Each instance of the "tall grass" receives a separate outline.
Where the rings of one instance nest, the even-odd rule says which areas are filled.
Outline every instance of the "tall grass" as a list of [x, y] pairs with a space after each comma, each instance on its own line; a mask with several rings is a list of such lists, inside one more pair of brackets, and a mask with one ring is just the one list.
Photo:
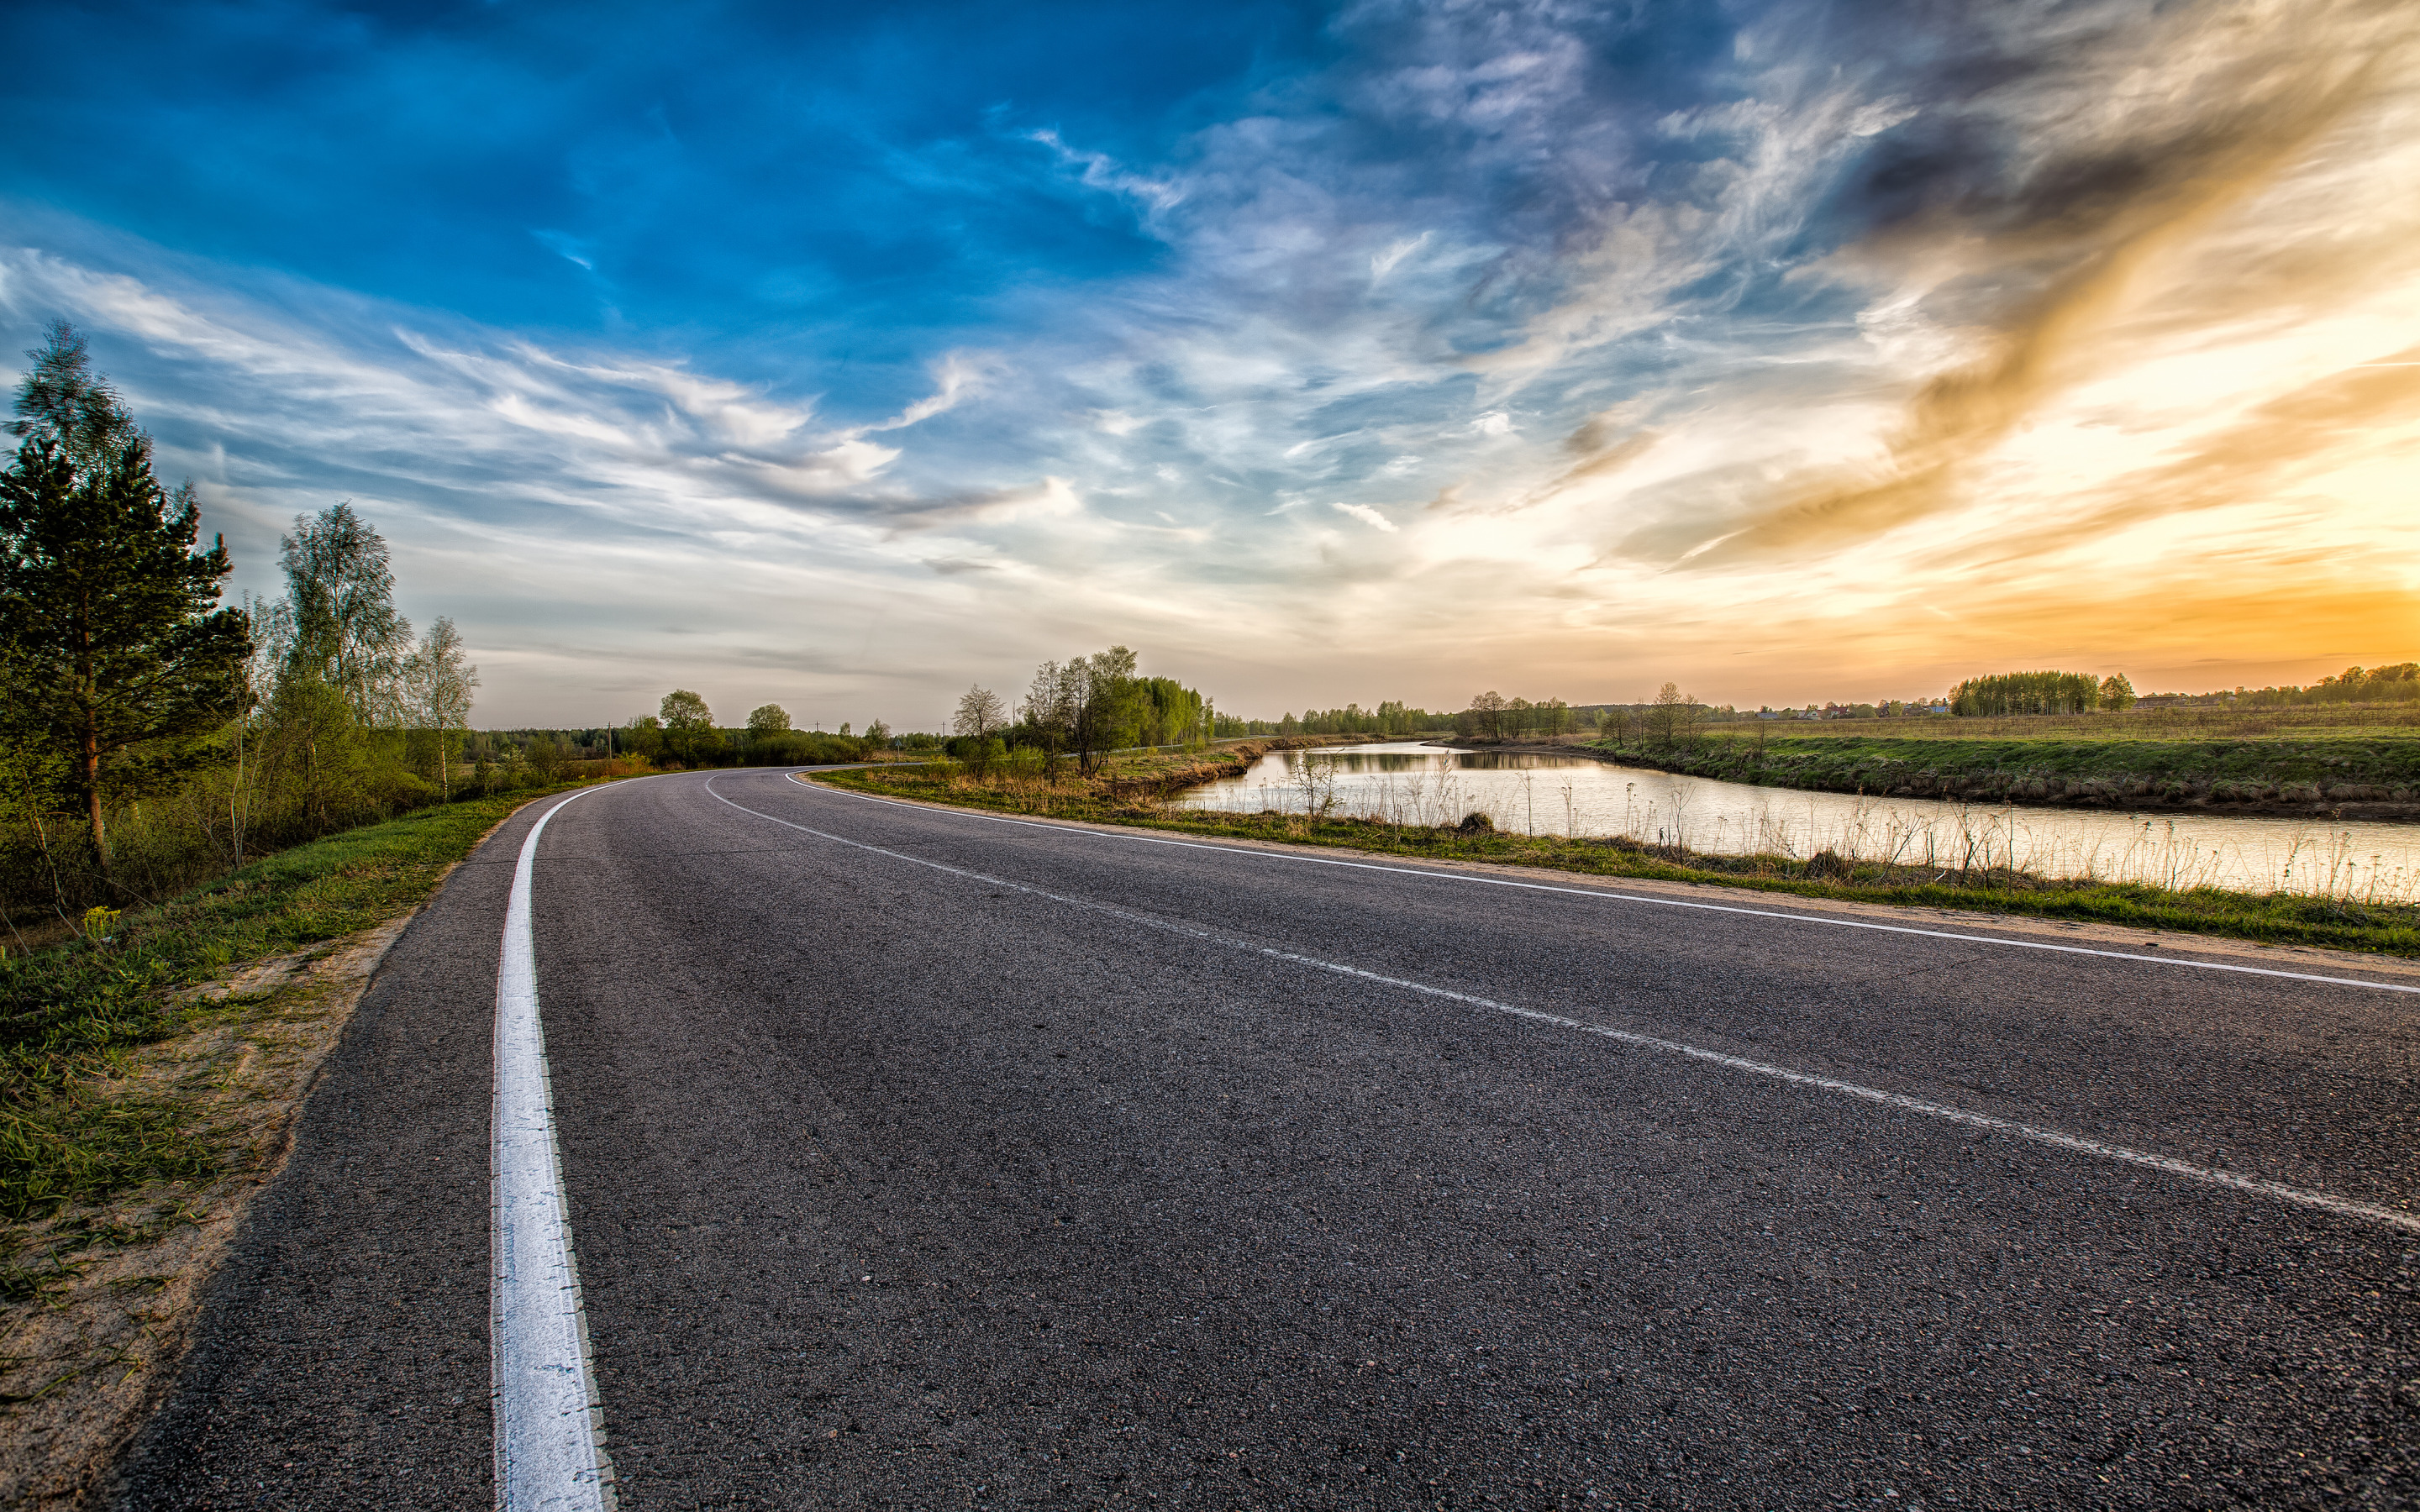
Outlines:
[[[647, 769], [643, 758], [606, 763], [562, 761], [549, 745], [535, 761], [514, 747], [504, 761], [490, 758], [463, 733], [363, 727], [326, 689], [310, 685], [282, 691], [279, 699], [167, 762], [131, 772], [104, 804], [107, 864], [93, 851], [81, 816], [66, 811], [69, 798], [35, 751], [11, 750], [0, 761], [0, 946], [15, 955], [71, 934], [82, 913], [94, 906], [140, 911], [256, 860], [326, 836], [445, 804], [536, 790], [571, 776], [622, 775]], [[465, 763], [463, 747], [475, 745], [483, 753]], [[441, 763], [439, 741], [451, 747]]]
[[339, 938], [400, 916], [426, 899], [446, 870], [532, 793], [523, 791], [437, 806], [406, 817], [337, 834], [259, 859], [147, 910], [118, 914], [98, 909], [68, 941], [36, 951], [9, 950], [0, 962], [0, 1219], [15, 1220], [68, 1201], [90, 1201], [147, 1181], [207, 1176], [225, 1156], [174, 1092], [140, 1092], [132, 1077], [141, 1048], [183, 1031], [208, 1010], [186, 1001], [175, 989], [209, 980], [235, 964]]

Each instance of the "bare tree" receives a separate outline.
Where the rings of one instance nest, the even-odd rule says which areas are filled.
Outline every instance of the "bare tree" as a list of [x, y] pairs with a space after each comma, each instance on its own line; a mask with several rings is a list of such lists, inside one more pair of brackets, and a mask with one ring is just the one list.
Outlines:
[[1046, 661], [1038, 667], [1032, 683], [1020, 707], [1021, 716], [1041, 740], [1047, 779], [1055, 784], [1059, 779], [1063, 755], [1073, 743], [1085, 670], [1080, 659], [1063, 667], [1058, 661]]
[[1006, 711], [1001, 700], [994, 693], [978, 686], [972, 686], [959, 700], [953, 721], [953, 733], [972, 738], [985, 741], [1006, 726]]
[[1336, 768], [1332, 760], [1320, 759], [1309, 750], [1287, 752], [1287, 758], [1291, 764], [1289, 781], [1302, 795], [1305, 816], [1315, 819], [1326, 818], [1335, 807]]
[[1675, 683], [1668, 682], [1660, 689], [1646, 713], [1647, 729], [1662, 746], [1668, 749], [1694, 738], [1704, 712], [1703, 707], [1694, 696], [1683, 693]]

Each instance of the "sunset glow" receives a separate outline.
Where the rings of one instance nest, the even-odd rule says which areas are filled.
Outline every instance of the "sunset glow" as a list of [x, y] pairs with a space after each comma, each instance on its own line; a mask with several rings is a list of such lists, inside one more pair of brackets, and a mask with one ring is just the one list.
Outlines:
[[486, 674], [480, 723], [596, 722], [644, 711], [676, 682], [734, 711], [778, 699], [800, 717], [933, 727], [970, 679], [1016, 687], [1040, 659], [1119, 640], [1240, 713], [1384, 699], [1457, 707], [1482, 686], [1579, 702], [1642, 699], [1669, 678], [1719, 703], [1911, 697], [2019, 666], [2126, 671], [2143, 690], [2257, 685], [2420, 655], [2420, 31], [2405, 4], [1958, 7], [1917, 22], [1879, 8], [1483, 6], [1240, 7], [1177, 21], [1078, 6], [793, 21], [730, 10], [677, 38], [504, 6], [405, 24], [303, 6], [184, 8], [123, 53], [124, 23], [84, 8], [21, 19], [34, 52], [68, 60], [5, 101], [13, 148], [0, 173], [0, 318], [11, 351], [71, 319], [235, 549], [240, 587], [272, 589], [277, 533], [294, 515], [348, 497], [394, 541], [402, 608], [458, 620]]

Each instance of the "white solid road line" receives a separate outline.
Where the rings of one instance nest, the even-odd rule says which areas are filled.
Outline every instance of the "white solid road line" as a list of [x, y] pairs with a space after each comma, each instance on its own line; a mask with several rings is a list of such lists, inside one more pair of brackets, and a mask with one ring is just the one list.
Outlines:
[[1902, 1111], [2335, 1214], [2381, 1223], [2420, 1234], [2420, 1215], [2195, 1165], [2159, 1154], [2111, 1144], [1658, 1037], [1623, 1030], [1262, 945], [1237, 937], [931, 860], [819, 830], [738, 805], [717, 792], [710, 778], [706, 790], [721, 802], [742, 812], [831, 841], [995, 887], [1001, 887], [1200, 941], [1479, 1008], [1656, 1052], [1675, 1055], [1786, 1084], [1844, 1095]]
[[2420, 995], [2420, 985], [2346, 978], [2185, 958], [2167, 957], [1902, 925], [1627, 893], [1609, 887], [1568, 887], [1464, 872], [1439, 872], [1416, 867], [1300, 855], [1246, 845], [1191, 841], [965, 810], [929, 803], [892, 799], [804, 782], [793, 772], [789, 779], [816, 792], [919, 811], [1047, 830], [1058, 834], [1215, 852], [1280, 862], [1353, 869], [1417, 878], [1537, 891], [1663, 907], [1713, 912], [1821, 926], [1882, 932], [2042, 951], [2137, 962], [2167, 967], [2234, 973]]
[[495, 1506], [502, 1512], [598, 1512], [613, 1505], [610, 1466], [602, 1446], [602, 1411], [595, 1390], [558, 1155], [537, 995], [531, 901], [534, 863], [540, 837], [551, 818], [592, 788], [554, 804], [532, 827], [520, 850], [503, 934], [497, 987], [491, 1146], [491, 1384], [494, 1411]]

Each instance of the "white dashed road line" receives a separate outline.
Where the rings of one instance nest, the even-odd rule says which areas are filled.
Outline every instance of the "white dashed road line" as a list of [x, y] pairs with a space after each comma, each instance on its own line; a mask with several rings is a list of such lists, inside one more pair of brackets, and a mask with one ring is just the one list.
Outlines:
[[[821, 839], [995, 887], [1003, 887], [1207, 943], [1470, 1006], [1655, 1052], [1674, 1055], [1771, 1080], [1852, 1098], [2025, 1141], [2343, 1216], [2384, 1224], [2420, 1234], [2420, 1214], [2366, 1204], [2329, 1194], [2207, 1167], [2164, 1156], [1674, 1041], [1611, 1027], [1278, 949], [1101, 903], [1065, 895], [831, 834], [738, 805], [716, 791], [709, 778], [706, 790], [720, 801], [740, 811]], [[1538, 890], [1590, 892], [1544, 887]]]

